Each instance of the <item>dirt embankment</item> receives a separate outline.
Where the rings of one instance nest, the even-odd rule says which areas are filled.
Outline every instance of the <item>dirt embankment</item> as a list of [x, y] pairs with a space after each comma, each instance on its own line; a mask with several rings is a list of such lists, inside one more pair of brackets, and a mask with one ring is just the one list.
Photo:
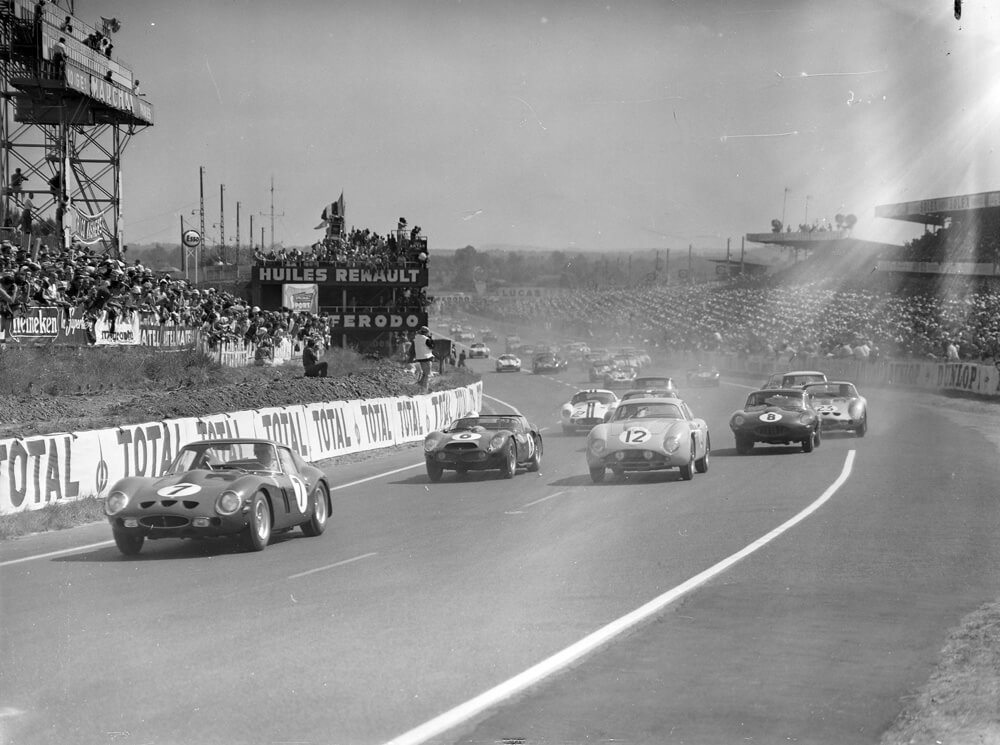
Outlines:
[[362, 399], [417, 394], [413, 378], [398, 366], [388, 366], [331, 378], [306, 378], [275, 374], [272, 379], [259, 379], [223, 385], [187, 385], [168, 390], [133, 391], [109, 390], [62, 396], [50, 396], [38, 393], [0, 396], [0, 439], [58, 432], [79, 431], [130, 424], [324, 401]]

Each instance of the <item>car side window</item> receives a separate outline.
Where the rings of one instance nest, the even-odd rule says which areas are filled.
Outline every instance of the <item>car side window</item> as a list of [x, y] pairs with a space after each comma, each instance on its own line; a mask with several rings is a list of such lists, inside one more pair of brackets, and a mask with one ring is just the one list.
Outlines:
[[278, 448], [279, 460], [283, 471], [289, 474], [296, 473], [297, 469], [291, 451], [286, 448]]

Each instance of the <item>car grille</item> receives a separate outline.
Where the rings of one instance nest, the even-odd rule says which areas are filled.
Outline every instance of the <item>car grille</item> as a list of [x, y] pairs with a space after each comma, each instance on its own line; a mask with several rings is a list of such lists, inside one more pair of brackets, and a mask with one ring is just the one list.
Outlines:
[[771, 424], [769, 425], [763, 425], [756, 428], [756, 434], [767, 437], [778, 437], [788, 435], [788, 428], [782, 425]]
[[176, 515], [156, 515], [141, 518], [139, 522], [143, 527], [152, 528], [178, 528], [187, 526], [190, 521], [188, 518]]
[[455, 451], [465, 451], [478, 449], [478, 445], [473, 442], [450, 442], [445, 447], [446, 450]]

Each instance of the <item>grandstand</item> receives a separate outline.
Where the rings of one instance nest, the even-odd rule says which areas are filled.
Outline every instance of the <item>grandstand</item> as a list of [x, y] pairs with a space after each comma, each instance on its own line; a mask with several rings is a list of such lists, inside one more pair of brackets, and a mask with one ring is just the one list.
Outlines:
[[131, 67], [113, 54], [113, 36], [121, 26], [113, 17], [93, 26], [55, 4], [30, 0], [5, 0], [0, 6], [0, 174], [4, 182], [0, 207], [5, 237], [27, 244], [43, 237], [66, 248], [73, 241], [88, 245], [100, 245], [104, 251], [120, 258], [122, 246], [122, 154], [132, 135], [153, 124], [153, 106], [139, 90], [139, 81]]

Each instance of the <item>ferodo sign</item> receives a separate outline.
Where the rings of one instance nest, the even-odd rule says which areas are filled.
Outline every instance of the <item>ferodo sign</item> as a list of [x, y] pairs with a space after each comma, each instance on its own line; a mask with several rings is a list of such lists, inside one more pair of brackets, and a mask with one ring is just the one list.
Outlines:
[[377, 312], [373, 313], [333, 313], [325, 316], [332, 328], [356, 329], [415, 330], [426, 323], [426, 317], [422, 314], [400, 314], [385, 312]]

